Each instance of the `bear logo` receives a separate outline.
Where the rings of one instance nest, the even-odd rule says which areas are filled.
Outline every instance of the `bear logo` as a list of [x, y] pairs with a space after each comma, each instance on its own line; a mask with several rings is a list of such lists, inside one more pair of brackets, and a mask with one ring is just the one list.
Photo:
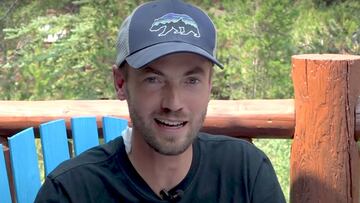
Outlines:
[[159, 18], [155, 19], [151, 26], [150, 31], [153, 32], [161, 32], [157, 35], [160, 36], [165, 36], [170, 33], [182, 35], [187, 35], [191, 34], [195, 37], [199, 38], [200, 36], [199, 29], [197, 23], [189, 16], [185, 14], [168, 13]]

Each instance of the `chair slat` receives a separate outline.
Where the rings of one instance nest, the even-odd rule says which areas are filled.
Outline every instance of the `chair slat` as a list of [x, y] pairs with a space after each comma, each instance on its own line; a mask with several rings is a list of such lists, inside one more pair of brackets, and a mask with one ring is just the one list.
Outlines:
[[103, 133], [104, 137], [106, 143], [116, 138], [117, 137], [121, 136], [123, 131], [127, 129], [128, 123], [129, 122], [125, 119], [109, 116], [104, 116], [102, 120], [103, 129]]
[[7, 174], [5, 161], [3, 151], [3, 147], [1, 143], [0, 146], [0, 192], [1, 190], [0, 198], [0, 202], [5, 203], [11, 203], [11, 197], [9, 185], [8, 176]]
[[9, 138], [10, 157], [12, 166], [12, 169], [15, 186], [17, 202], [20, 203], [26, 203], [33, 202], [40, 187], [41, 186], [38, 159], [36, 151], [34, 135], [33, 128], [28, 128], [13, 136]]
[[67, 138], [65, 120], [62, 119], [58, 120], [52, 121], [40, 125], [40, 135], [42, 146], [44, 161], [45, 174], [47, 175], [56, 167], [62, 162], [70, 158], [68, 145]]
[[74, 144], [74, 151], [76, 156], [83, 152], [84, 151], [92, 147], [99, 145], [99, 141], [97, 128], [96, 119], [95, 117], [77, 117], [71, 119], [72, 131], [73, 138]]

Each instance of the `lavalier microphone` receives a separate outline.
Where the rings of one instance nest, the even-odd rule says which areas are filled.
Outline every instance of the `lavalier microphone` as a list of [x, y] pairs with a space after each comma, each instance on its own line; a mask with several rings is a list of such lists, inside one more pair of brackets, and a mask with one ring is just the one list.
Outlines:
[[160, 195], [162, 199], [170, 202], [175, 202], [179, 201], [182, 197], [184, 192], [181, 190], [180, 189], [175, 191], [174, 193], [171, 193], [165, 189], [163, 189], [160, 191]]

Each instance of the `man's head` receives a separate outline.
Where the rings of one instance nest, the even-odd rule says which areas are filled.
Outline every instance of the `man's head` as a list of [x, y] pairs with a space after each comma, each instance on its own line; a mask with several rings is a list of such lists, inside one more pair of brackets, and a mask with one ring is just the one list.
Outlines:
[[188, 149], [201, 127], [205, 118], [211, 90], [211, 80], [213, 64], [222, 65], [215, 59], [216, 32], [213, 24], [209, 17], [200, 9], [177, 0], [163, 0], [144, 4], [136, 9], [124, 22], [120, 29], [118, 38], [116, 63], [114, 67], [115, 86], [119, 100], [127, 100], [130, 116], [133, 123], [133, 130], [134, 136], [142, 137], [145, 143], [153, 149], [163, 155], [178, 155]]

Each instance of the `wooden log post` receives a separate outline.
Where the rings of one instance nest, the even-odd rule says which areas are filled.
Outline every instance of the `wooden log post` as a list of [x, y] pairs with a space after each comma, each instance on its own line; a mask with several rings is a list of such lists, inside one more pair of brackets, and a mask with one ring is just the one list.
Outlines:
[[359, 173], [360, 173], [358, 148], [355, 138], [355, 112], [357, 101], [360, 91], [360, 56], [348, 55], [322, 54], [312, 54], [310, 55], [297, 55], [292, 57], [292, 75], [294, 84], [295, 96], [295, 132], [292, 145], [291, 154], [291, 162], [290, 177], [291, 181], [290, 200], [293, 203], [315, 202], [324, 203], [359, 203]]

